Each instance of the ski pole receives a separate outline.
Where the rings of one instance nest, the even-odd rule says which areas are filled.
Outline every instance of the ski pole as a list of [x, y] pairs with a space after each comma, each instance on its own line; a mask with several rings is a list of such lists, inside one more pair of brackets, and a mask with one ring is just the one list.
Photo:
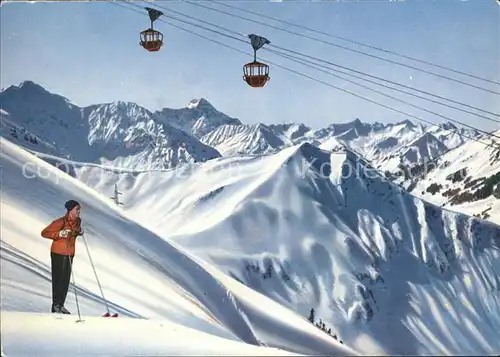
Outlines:
[[110, 314], [110, 310], [101, 285], [95, 268], [91, 255], [88, 245], [87, 241], [84, 234], [82, 234], [82, 236], [89, 258], [92, 267], [94, 272], [95, 277], [97, 282], [103, 299], [105, 303], [106, 309], [108, 314]]
[[69, 253], [69, 242], [70, 241], [66, 240], [66, 244], [67, 252], [68, 259], [73, 282], [75, 299], [76, 303], [79, 320], [77, 320], [77, 322], [81, 322], [82, 321], [81, 316], [78, 299], [74, 273], [72, 265], [71, 257]]

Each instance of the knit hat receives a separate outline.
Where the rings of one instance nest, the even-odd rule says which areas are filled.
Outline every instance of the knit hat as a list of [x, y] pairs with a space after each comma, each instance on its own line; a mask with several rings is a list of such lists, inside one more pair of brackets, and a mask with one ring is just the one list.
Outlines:
[[70, 200], [65, 203], [65, 207], [68, 212], [72, 210], [75, 207], [80, 205], [77, 201], [73, 200]]

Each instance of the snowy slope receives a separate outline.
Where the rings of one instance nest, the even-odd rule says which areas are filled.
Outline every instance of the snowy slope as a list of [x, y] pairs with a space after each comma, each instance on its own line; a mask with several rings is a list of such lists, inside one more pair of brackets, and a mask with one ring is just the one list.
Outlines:
[[364, 354], [490, 354], [500, 352], [500, 306], [500, 226], [436, 207], [407, 193], [375, 172], [370, 171], [349, 152], [330, 154], [305, 143], [269, 156], [238, 158], [219, 158], [203, 164], [186, 166], [169, 172], [119, 173], [96, 167], [82, 167], [76, 170], [77, 177], [107, 196], [111, 196], [115, 183], [123, 194], [122, 199], [128, 214], [149, 227], [165, 239], [172, 240], [246, 284], [305, 317], [314, 309], [317, 321], [322, 323], [347, 345]]
[[175, 109], [165, 108], [160, 111], [155, 112], [155, 116], [157, 120], [173, 125], [198, 138], [200, 138], [222, 125], [240, 125], [242, 124], [238, 119], [230, 117], [214, 108], [210, 102], [203, 98], [198, 99], [193, 99], [185, 108]]
[[[49, 92], [37, 84], [31, 81], [26, 81], [17, 86], [11, 86], [0, 92], [0, 103], [2, 111], [2, 127], [0, 135], [17, 140], [20, 145], [27, 145], [33, 147], [33, 143], [23, 139], [25, 132], [40, 139], [36, 145], [37, 150], [65, 157], [72, 157], [79, 160], [88, 161], [92, 159], [93, 154], [89, 147], [87, 139], [88, 131], [88, 124], [83, 116], [82, 109], [63, 96]], [[17, 138], [10, 133], [17, 131]], [[74, 156], [77, 152], [79, 156]], [[16, 130], [12, 130], [14, 126]]]
[[[0, 93], [0, 100], [2, 107], [2, 124], [6, 123], [0, 132], [3, 137], [17, 140], [18, 144], [43, 153], [61, 156], [80, 161], [99, 163], [112, 166], [141, 169], [167, 169], [185, 163], [206, 161], [221, 156], [216, 150], [203, 144], [195, 137], [183, 131], [135, 103], [118, 102], [98, 104], [80, 108], [63, 97], [49, 92], [37, 84], [27, 81], [18, 86], [11, 86]], [[38, 139], [36, 144], [24, 139], [26, 133]], [[17, 139], [12, 133], [17, 130]]]
[[[100, 194], [1, 137], [2, 197], [1, 247], [2, 347], [6, 356], [32, 356], [77, 355], [88, 356], [97, 353], [104, 355], [184, 354], [188, 353], [211, 354], [280, 354], [284, 352], [266, 348], [273, 347], [305, 354], [353, 355], [353, 351], [328, 337], [303, 318], [225, 275], [207, 263], [191, 255], [132, 220]], [[76, 199], [82, 204], [83, 228], [107, 299], [113, 312], [117, 311], [122, 316], [117, 319], [95, 318], [104, 312], [105, 308], [82, 242], [79, 237], [74, 265], [75, 278], [80, 307], [85, 323], [76, 324], [76, 315], [58, 318], [49, 314], [51, 299], [49, 241], [39, 236], [43, 227], [62, 214], [63, 203], [69, 198]], [[67, 306], [73, 313], [77, 312], [72, 285], [68, 295]], [[192, 337], [198, 344], [190, 342]]]
[[0, 136], [6, 137], [18, 143], [28, 149], [51, 154], [53, 155], [62, 151], [57, 149], [56, 142], [50, 142], [46, 141], [39, 136], [28, 130], [21, 124], [16, 122], [11, 116], [10, 114], [2, 109], [0, 109]]
[[[500, 224], [500, 144], [496, 139], [482, 140], [486, 145], [476, 141], [469, 142], [451, 151], [440, 157], [435, 161], [411, 169], [413, 174], [403, 174], [394, 180], [400, 184], [410, 189], [412, 193], [436, 204], [461, 212], [487, 219]], [[496, 131], [495, 135], [500, 135], [500, 131]]]
[[207, 145], [215, 148], [224, 156], [247, 155], [258, 155], [267, 154], [278, 151], [285, 146], [285, 143], [277, 136], [264, 124], [255, 124], [253, 125], [223, 125], [202, 137], [200, 141]]

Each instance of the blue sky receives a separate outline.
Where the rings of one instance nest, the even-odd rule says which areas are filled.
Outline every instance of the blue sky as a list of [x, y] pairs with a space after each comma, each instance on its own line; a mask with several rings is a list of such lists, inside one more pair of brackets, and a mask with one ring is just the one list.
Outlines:
[[[4, 3], [1, 8], [1, 84], [2, 88], [28, 80], [35, 81], [49, 90], [64, 95], [81, 106], [118, 100], [133, 101], [151, 110], [184, 107], [193, 98], [205, 97], [218, 109], [247, 123], [261, 122], [266, 123], [302, 122], [315, 128], [323, 127], [331, 123], [350, 121], [358, 117], [364, 121], [394, 122], [407, 119], [401, 115], [271, 65], [271, 81], [262, 89], [249, 88], [242, 80], [242, 66], [252, 58], [160, 22], [154, 24], [164, 34], [165, 46], [157, 53], [148, 53], [139, 46], [139, 32], [149, 27], [149, 18], [105, 2], [88, 3]], [[447, 66], [500, 82], [500, 7], [492, 0], [461, 1], [457, 0], [391, 2], [387, 1], [303, 2], [240, 2], [235, 0], [231, 4], [327, 32]], [[498, 113], [500, 109], [499, 96], [307, 39], [180, 2], [160, 1], [159, 5], [213, 22], [242, 33], [255, 33], [267, 37], [273, 44], [426, 90]], [[370, 92], [351, 84], [260, 50], [260, 56], [438, 124], [444, 119]], [[498, 124], [378, 87], [386, 92], [456, 119], [487, 130], [500, 128]], [[203, 30], [183, 25], [204, 35], [249, 52], [250, 46]], [[430, 67], [426, 68], [500, 91], [499, 87]], [[314, 33], [306, 34], [379, 55], [384, 54]], [[239, 12], [213, 4], [224, 11]], [[270, 22], [244, 13], [238, 14]], [[303, 31], [289, 26], [292, 31]]]

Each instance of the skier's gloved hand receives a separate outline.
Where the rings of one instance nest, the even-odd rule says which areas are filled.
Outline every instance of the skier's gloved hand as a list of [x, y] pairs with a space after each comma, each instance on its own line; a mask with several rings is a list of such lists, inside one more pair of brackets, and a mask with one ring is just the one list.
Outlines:
[[82, 236], [84, 233], [84, 229], [82, 228], [80, 228], [80, 230], [77, 234], [77, 236]]
[[70, 230], [64, 229], [59, 232], [58, 237], [60, 239], [64, 239], [68, 238], [68, 237]]

